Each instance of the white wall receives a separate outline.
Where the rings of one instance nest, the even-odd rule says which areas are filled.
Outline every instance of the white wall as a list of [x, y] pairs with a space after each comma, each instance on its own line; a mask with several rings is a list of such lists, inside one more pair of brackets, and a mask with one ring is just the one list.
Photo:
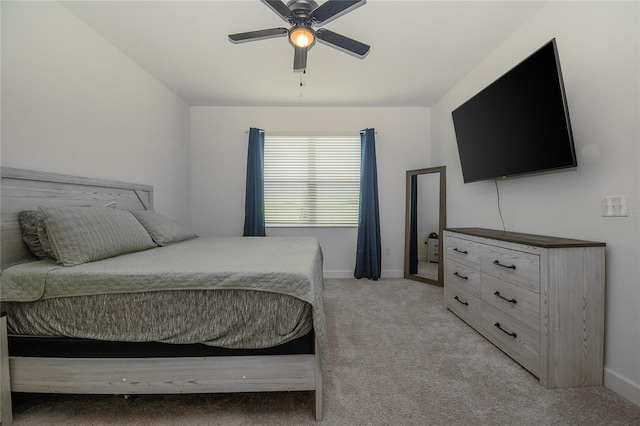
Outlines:
[[[254, 127], [272, 131], [357, 131], [369, 127], [377, 129], [376, 141], [382, 247], [391, 249], [391, 255], [383, 255], [382, 264], [383, 276], [402, 276], [404, 264], [405, 170], [430, 167], [430, 110], [426, 108], [362, 108], [220, 107], [192, 107], [191, 145], [192, 153], [192, 206], [194, 230], [201, 235], [242, 235], [244, 219], [244, 203], [248, 129]], [[352, 277], [355, 264], [357, 228], [295, 228], [291, 229], [267, 229], [267, 235], [311, 235], [319, 238], [325, 257], [325, 277]]]
[[1, 64], [2, 103], [1, 164], [5, 166], [154, 185], [155, 209], [188, 225], [190, 221], [190, 190], [189, 107], [179, 98], [56, 2], [1, 2], [2, 59]]
[[[517, 178], [499, 182], [501, 206], [507, 230], [569, 237], [606, 242], [606, 316], [605, 385], [640, 405], [640, 234], [638, 222], [639, 170], [640, 161], [639, 102], [639, 11], [637, 2], [550, 2], [438, 102], [432, 109], [434, 161], [447, 164], [448, 225], [501, 228], [494, 181], [463, 185], [451, 115], [451, 111], [552, 38], [556, 37], [565, 83], [579, 165], [575, 171]], [[631, 216], [624, 218], [602, 218], [600, 206], [602, 195], [627, 195]]]

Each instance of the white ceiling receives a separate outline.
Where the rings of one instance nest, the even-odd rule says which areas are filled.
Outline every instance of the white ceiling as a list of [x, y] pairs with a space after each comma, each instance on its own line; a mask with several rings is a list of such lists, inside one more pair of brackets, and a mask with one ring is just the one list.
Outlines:
[[288, 26], [283, 20], [259, 0], [151, 1], [80, 1], [62, 2], [66, 8], [192, 106], [431, 106], [536, 11], [545, 2], [513, 1], [440, 1], [370, 0], [363, 6], [327, 24], [326, 28], [370, 45], [372, 50], [363, 60], [318, 43], [309, 52], [304, 87], [300, 86], [300, 73], [293, 73], [293, 49], [285, 37], [238, 44], [229, 43], [227, 34], [277, 27]]

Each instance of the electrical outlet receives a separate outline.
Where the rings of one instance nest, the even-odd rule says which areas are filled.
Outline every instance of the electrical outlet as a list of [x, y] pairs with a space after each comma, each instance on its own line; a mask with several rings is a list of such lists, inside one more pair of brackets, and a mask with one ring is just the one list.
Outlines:
[[384, 250], [385, 255], [391, 255], [391, 248], [387, 247]]

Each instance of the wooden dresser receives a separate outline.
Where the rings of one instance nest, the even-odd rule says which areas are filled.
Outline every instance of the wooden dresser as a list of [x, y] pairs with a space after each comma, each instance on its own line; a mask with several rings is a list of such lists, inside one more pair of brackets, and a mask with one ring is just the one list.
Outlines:
[[537, 377], [543, 386], [551, 388], [603, 385], [605, 267], [605, 243], [499, 231], [480, 228], [449, 228], [444, 233], [445, 306]]

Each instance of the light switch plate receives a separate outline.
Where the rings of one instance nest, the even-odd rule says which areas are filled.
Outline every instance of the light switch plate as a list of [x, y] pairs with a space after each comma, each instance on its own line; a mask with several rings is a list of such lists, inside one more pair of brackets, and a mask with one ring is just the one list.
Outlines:
[[627, 199], [626, 195], [616, 195], [614, 196], [606, 196], [602, 198], [602, 217], [628, 217]]

